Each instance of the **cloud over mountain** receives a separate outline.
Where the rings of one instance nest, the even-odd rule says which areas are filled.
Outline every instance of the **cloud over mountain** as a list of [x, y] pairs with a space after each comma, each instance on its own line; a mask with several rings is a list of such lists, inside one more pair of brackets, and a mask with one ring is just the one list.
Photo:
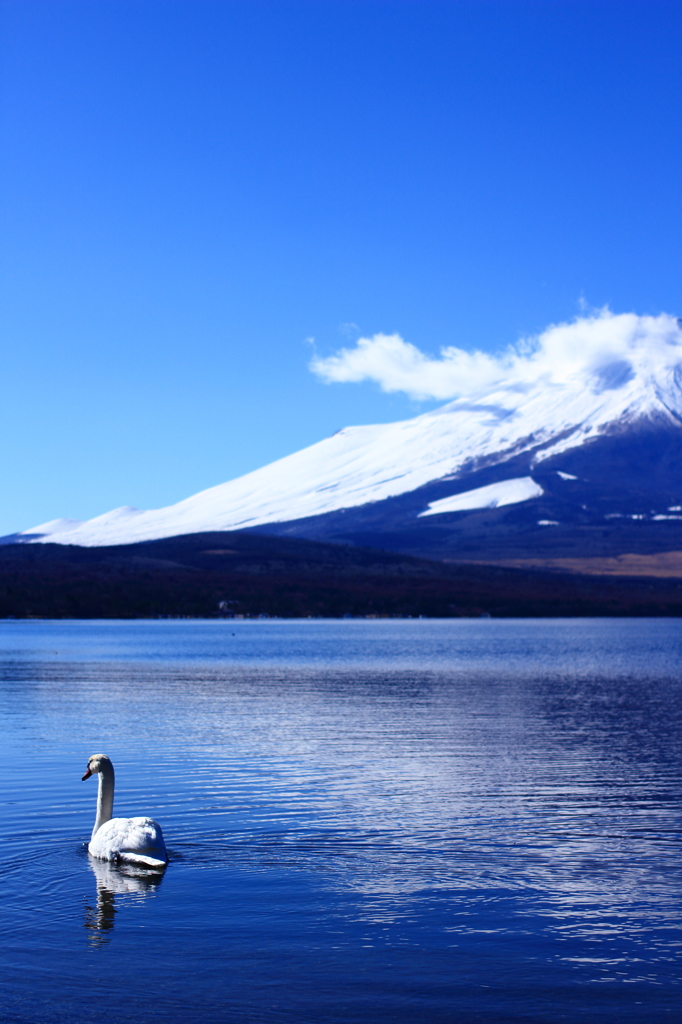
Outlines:
[[[211, 488], [166, 508], [144, 511], [124, 506], [84, 523], [60, 520], [36, 526], [20, 536], [23, 541], [53, 540], [80, 545], [118, 544], [186, 534], [248, 528], [304, 520], [336, 513], [348, 520], [349, 510], [369, 506], [375, 519], [380, 503], [404, 496], [408, 525], [472, 508], [471, 501], [497, 507], [535, 501], [545, 494], [546, 481], [538, 483], [533, 476], [552, 463], [555, 481], [574, 481], [578, 477], [604, 477], [611, 455], [579, 472], [558, 458], [617, 435], [622, 445], [617, 459], [628, 466], [641, 446], [641, 430], [648, 430], [643, 492], [651, 492], [645, 508], [666, 517], [682, 503], [682, 467], [679, 456], [682, 421], [682, 326], [672, 316], [643, 317], [605, 312], [550, 327], [536, 338], [523, 341], [498, 356], [444, 349], [438, 359], [430, 358], [397, 336], [378, 335], [315, 365], [327, 379], [351, 380], [374, 379], [387, 389], [400, 389], [414, 395], [453, 399], [448, 403], [410, 419], [394, 423], [346, 427], [326, 439], [239, 478]], [[538, 518], [538, 524], [560, 521], [562, 504], [556, 514], [546, 511]], [[623, 505], [608, 506], [608, 513], [623, 515]], [[641, 508], [632, 502], [625, 511], [640, 516]], [[639, 437], [628, 448], [628, 434]], [[660, 468], [649, 471], [653, 457]]]
[[354, 348], [345, 348], [326, 358], [317, 356], [311, 361], [310, 369], [325, 382], [351, 382], [374, 381], [386, 392], [403, 392], [413, 398], [443, 400], [476, 396], [483, 390], [499, 387], [503, 391], [518, 391], [544, 383], [549, 386], [581, 381], [592, 390], [600, 391], [618, 388], [635, 376], [646, 379], [666, 368], [671, 371], [682, 364], [682, 322], [671, 315], [641, 316], [632, 313], [614, 314], [605, 308], [597, 314], [550, 326], [537, 336], [522, 340], [496, 355], [467, 351], [453, 346], [443, 347], [438, 358], [426, 355], [399, 335], [377, 334], [370, 338], [360, 338]]

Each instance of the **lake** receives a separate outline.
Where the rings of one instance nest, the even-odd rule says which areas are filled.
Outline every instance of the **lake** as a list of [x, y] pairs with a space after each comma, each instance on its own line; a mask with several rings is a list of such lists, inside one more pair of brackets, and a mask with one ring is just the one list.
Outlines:
[[[0, 760], [2, 918], [1, 1001], [4, 1024], [215, 1024], [221, 1022], [324, 1024], [520, 1022], [680, 1021], [682, 926], [682, 625], [679, 620], [505, 620], [0, 622], [0, 682], [3, 743]], [[172, 861], [163, 875], [125, 870], [90, 859], [86, 847], [94, 820], [97, 780], [81, 781], [89, 754], [108, 753], [116, 767], [116, 815], [150, 814], [162, 824]]]

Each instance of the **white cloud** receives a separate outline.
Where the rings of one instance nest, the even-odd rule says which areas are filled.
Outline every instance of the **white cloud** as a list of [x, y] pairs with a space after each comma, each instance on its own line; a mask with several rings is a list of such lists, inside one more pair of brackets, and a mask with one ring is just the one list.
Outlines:
[[574, 379], [582, 379], [598, 390], [618, 388], [634, 375], [639, 376], [652, 369], [672, 368], [682, 363], [682, 326], [675, 317], [665, 314], [654, 317], [612, 313], [606, 308], [595, 315], [580, 317], [570, 322], [550, 326], [538, 336], [522, 340], [496, 355], [476, 351], [470, 352], [451, 346], [442, 348], [438, 359], [427, 355], [398, 335], [377, 334], [370, 338], [360, 338], [354, 348], [345, 348], [326, 358], [315, 355], [310, 364], [311, 370], [326, 382], [350, 382], [375, 381], [385, 392], [403, 392], [415, 399], [450, 399], [469, 396], [498, 385], [506, 389], [520, 388], [546, 381], [548, 385], [566, 383]]

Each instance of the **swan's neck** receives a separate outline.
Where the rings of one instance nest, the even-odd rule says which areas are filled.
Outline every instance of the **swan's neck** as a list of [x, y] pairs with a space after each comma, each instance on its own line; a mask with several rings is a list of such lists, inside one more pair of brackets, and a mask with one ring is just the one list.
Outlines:
[[96, 820], [94, 826], [91, 839], [93, 838], [101, 826], [103, 824], [111, 819], [113, 815], [113, 808], [115, 777], [113, 765], [109, 764], [104, 764], [102, 769], [98, 774], [98, 791]]

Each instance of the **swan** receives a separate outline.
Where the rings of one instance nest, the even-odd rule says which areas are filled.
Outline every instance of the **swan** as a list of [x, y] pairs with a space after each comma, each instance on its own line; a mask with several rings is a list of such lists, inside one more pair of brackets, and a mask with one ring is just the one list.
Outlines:
[[161, 828], [157, 822], [148, 817], [112, 818], [115, 778], [113, 764], [107, 755], [98, 754], [90, 757], [83, 782], [95, 773], [99, 775], [96, 819], [88, 849], [92, 856], [101, 860], [140, 865], [148, 868], [161, 869], [167, 865], [168, 857]]

